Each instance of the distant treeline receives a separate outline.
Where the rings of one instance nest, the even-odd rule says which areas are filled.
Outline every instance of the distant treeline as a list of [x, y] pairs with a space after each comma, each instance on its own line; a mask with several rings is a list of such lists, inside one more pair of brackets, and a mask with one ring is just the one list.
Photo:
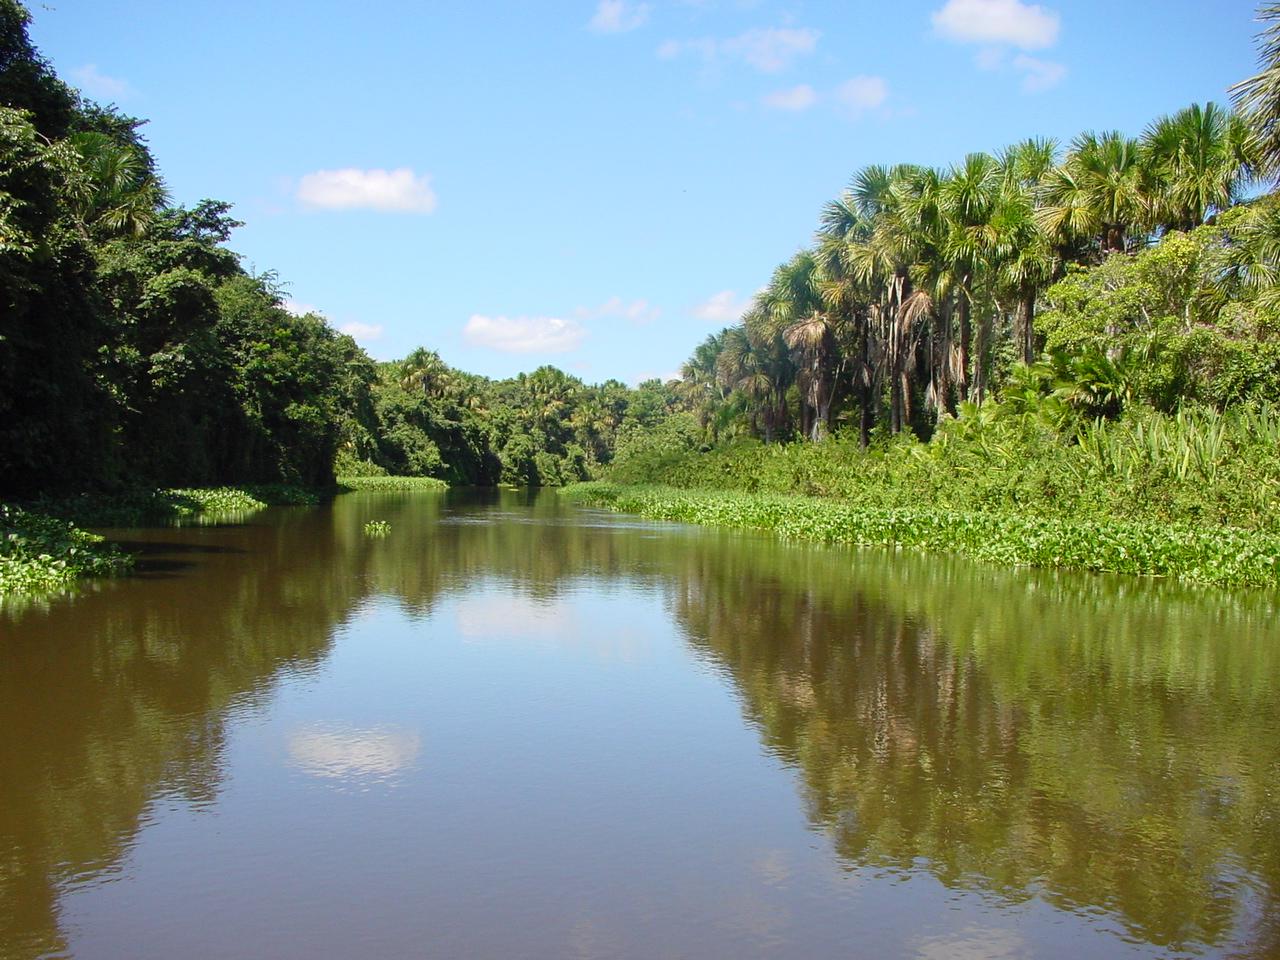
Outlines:
[[140, 131], [142, 122], [86, 100], [56, 76], [28, 40], [29, 13], [15, 0], [0, 0], [0, 496], [143, 485], [176, 486], [243, 482], [321, 484], [333, 479], [335, 459], [347, 471], [435, 475], [456, 483], [557, 483], [586, 477], [592, 465], [609, 459], [616, 433], [625, 424], [652, 425], [673, 401], [656, 382], [637, 392], [613, 380], [595, 388], [550, 367], [499, 383], [450, 370], [433, 352], [418, 350], [402, 363], [377, 364], [349, 337], [335, 332], [318, 315], [292, 316], [272, 273], [251, 274], [224, 244], [237, 224], [225, 203], [205, 200], [191, 209], [170, 206], [162, 180]]

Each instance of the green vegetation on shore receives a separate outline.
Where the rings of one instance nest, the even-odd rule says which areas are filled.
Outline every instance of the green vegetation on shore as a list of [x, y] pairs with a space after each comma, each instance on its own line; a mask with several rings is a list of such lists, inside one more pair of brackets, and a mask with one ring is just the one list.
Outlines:
[[134, 558], [101, 536], [83, 527], [124, 527], [221, 522], [274, 505], [313, 505], [320, 502], [321, 493], [313, 489], [283, 485], [252, 485], [244, 487], [192, 488], [163, 490], [136, 488], [113, 494], [85, 494], [61, 498], [44, 498], [21, 505], [0, 502], [0, 595], [35, 594], [66, 588], [82, 577], [110, 576], [129, 571]]
[[29, 511], [11, 504], [0, 504], [0, 595], [43, 592], [63, 588], [84, 576], [107, 576], [128, 570], [133, 559], [97, 535], [85, 531], [68, 521]]
[[1010, 397], [961, 419], [944, 421], [927, 444], [906, 433], [862, 448], [855, 437], [837, 437], [820, 444], [765, 445], [750, 439], [704, 451], [686, 434], [668, 430], [665, 443], [623, 449], [606, 479], [625, 485], [653, 484], [754, 493], [811, 495], [863, 507], [993, 511], [1029, 516], [1091, 521], [1128, 520], [1244, 529], [1280, 534], [1280, 411], [1269, 405], [1235, 407], [1225, 412], [1187, 408], [1170, 415], [1137, 406], [1113, 420], [1060, 423], [1045, 419], [1042, 409], [1028, 409], [1028, 399]]
[[319, 489], [283, 484], [250, 485], [169, 489], [133, 488], [114, 493], [81, 494], [67, 497], [48, 497], [30, 502], [26, 506], [33, 512], [63, 519], [81, 526], [110, 527], [126, 527], [152, 524], [197, 523], [250, 513], [272, 505], [316, 505], [322, 500], [322, 493]]
[[391, 476], [347, 476], [338, 478], [338, 489], [382, 491], [444, 491], [448, 486], [444, 481], [431, 477], [403, 476]]
[[1171, 577], [1229, 586], [1280, 584], [1280, 536], [1222, 528], [1203, 528], [1117, 521], [1069, 520], [997, 513], [970, 513], [938, 509], [868, 507], [806, 497], [681, 489], [657, 486], [624, 487], [604, 482], [591, 482], [563, 488], [564, 497], [654, 519], [772, 531], [785, 537], [862, 546], [901, 547], [957, 554], [1001, 564]]

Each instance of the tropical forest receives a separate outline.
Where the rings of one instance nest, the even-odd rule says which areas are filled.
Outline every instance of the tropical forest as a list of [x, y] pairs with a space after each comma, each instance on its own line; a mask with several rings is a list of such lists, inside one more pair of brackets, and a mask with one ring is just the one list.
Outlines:
[[[508, 108], [546, 118], [534, 99], [555, 93], [568, 117], [634, 65], [688, 72], [698, 124], [803, 123], [824, 109], [863, 130], [843, 180], [823, 187], [796, 237], [761, 216], [747, 233], [775, 266], [676, 321], [646, 301], [613, 300], [563, 316], [472, 316], [460, 338], [429, 325], [375, 326], [296, 301], [290, 269], [258, 262], [286, 208], [246, 193], [212, 198], [164, 123], [140, 113], [147, 96], [60, 51], [118, 42], [98, 11], [0, 1], [0, 958], [434, 955], [490, 957], [1259, 957], [1280, 952], [1280, 3], [1236, 3], [1214, 13], [1257, 57], [1229, 64], [1230, 85], [1128, 127], [1060, 130], [1057, 116], [971, 151], [963, 138], [895, 135], [930, 118], [877, 75], [737, 97], [715, 121], [704, 110], [739, 74], [769, 78], [851, 54], [840, 45], [881, 3], [768, 12], [779, 4], [583, 2], [572, 43], [652, 41], [635, 63], [584, 51], [571, 89], [554, 79], [562, 51], [518, 4], [484, 26], [517, 73], [487, 63], [474, 14], [397, 10], [404, 29], [368, 24], [336, 5], [300, 27], [300, 46], [346, 56], [366, 28], [385, 46], [344, 81], [370, 110], [412, 99], [398, 72], [466, 62], [466, 84], [412, 89], [439, 116], [439, 143], [462, 143]], [[429, 300], [439, 287], [519, 284], [521, 259], [552, 264], [529, 290], [586, 283], [597, 253], [637, 273], [703, 269], [661, 249], [638, 207], [702, 203], [697, 172], [658, 187], [680, 151], [656, 150], [634, 200], [592, 193], [607, 138], [641, 149], [619, 129], [533, 139], [514, 122], [510, 154], [476, 147], [437, 189], [469, 197], [460, 175], [563, 163], [600, 219], [581, 249], [527, 238], [523, 222], [578, 189], [547, 178], [548, 198], [503, 183], [476, 229], [419, 255], [411, 295]], [[1076, 81], [1060, 62], [1091, 28], [1082, 9], [1016, 0], [912, 0], [901, 12], [932, 51], [961, 45], [1009, 103]], [[360, 274], [361, 217], [436, 217], [434, 187], [412, 170], [345, 168], [304, 175], [295, 193], [318, 239], [322, 216], [347, 216], [351, 237], [329, 237], [359, 301], [391, 302]], [[265, 77], [235, 74], [283, 36], [246, 6], [242, 31], [218, 40], [246, 57], [200, 81], [228, 102], [207, 115], [227, 142], [260, 137]], [[337, 107], [322, 136], [364, 164], [378, 145], [342, 129]], [[813, 145], [760, 131], [759, 151], [793, 158], [798, 179]], [[118, 41], [179, 71], [173, 33]], [[204, 12], [176, 11], [202, 64], [216, 29]], [[628, 358], [621, 331], [671, 353], [665, 375]], [[1134, 71], [1116, 101], [1155, 102], [1160, 79]], [[1217, 57], [1185, 10], [1169, 31]], [[735, 250], [731, 214], [697, 242]], [[505, 359], [468, 365], [486, 335]], [[647, 130], [649, 101], [618, 108]], [[590, 337], [609, 360], [573, 360]], [[661, 103], [669, 81], [654, 75], [644, 95]]]

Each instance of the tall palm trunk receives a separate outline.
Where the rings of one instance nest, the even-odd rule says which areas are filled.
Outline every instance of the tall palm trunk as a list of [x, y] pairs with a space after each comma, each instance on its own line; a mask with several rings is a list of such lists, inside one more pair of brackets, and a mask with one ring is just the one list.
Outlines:
[[860, 416], [860, 445], [865, 449], [869, 444], [874, 415], [873, 401], [874, 397], [872, 381], [870, 321], [869, 315], [862, 323], [859, 338], [858, 393]]
[[1016, 339], [1019, 349], [1022, 362], [1029, 365], [1035, 361], [1035, 338], [1034, 323], [1036, 299], [1036, 287], [1032, 284], [1024, 284], [1022, 288], [1019, 306], [1016, 321]]
[[966, 399], [970, 399], [970, 366], [972, 341], [971, 308], [968, 291], [969, 277], [965, 276], [958, 292], [956, 310], [959, 323], [960, 341], [960, 360], [956, 387], [960, 395]]
[[977, 333], [977, 341], [974, 359], [973, 392], [975, 402], [980, 405], [984, 402], [986, 392], [987, 370], [987, 359], [991, 328], [991, 318], [990, 313], [984, 311], [979, 317]]
[[939, 415], [944, 411], [954, 416], [955, 410], [951, 380], [951, 358], [954, 347], [952, 336], [952, 320], [949, 300], [943, 300], [935, 320], [931, 337], [933, 352], [931, 359], [932, 369], [931, 373], [936, 409]]
[[905, 269], [899, 269], [894, 280], [893, 309], [890, 333], [890, 426], [893, 433], [900, 433], [906, 424], [907, 414], [906, 408], [907, 402], [905, 361], [907, 334], [906, 326], [907, 320], [904, 304], [911, 294], [911, 280]]

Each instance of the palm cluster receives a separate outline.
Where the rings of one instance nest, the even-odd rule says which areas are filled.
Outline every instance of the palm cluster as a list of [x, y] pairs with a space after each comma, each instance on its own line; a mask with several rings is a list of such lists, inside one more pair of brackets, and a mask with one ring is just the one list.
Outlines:
[[939, 416], [955, 414], [961, 403], [981, 404], [990, 395], [993, 380], [1017, 362], [1032, 363], [1038, 352], [1035, 312], [1045, 290], [1073, 264], [1088, 265], [1144, 246], [1168, 232], [1193, 229], [1240, 202], [1260, 174], [1260, 140], [1244, 117], [1211, 103], [1159, 118], [1137, 139], [1115, 132], [1080, 134], [1064, 151], [1053, 140], [1029, 139], [997, 153], [974, 153], [947, 170], [913, 165], [870, 166], [857, 173], [844, 194], [824, 207], [814, 244], [778, 267], [738, 324], [707, 339], [683, 368], [681, 390], [709, 432], [717, 436], [737, 423], [769, 440], [794, 434], [819, 441], [842, 419], [856, 420], [865, 443], [877, 422], [895, 433], [911, 427], [925, 433]]

